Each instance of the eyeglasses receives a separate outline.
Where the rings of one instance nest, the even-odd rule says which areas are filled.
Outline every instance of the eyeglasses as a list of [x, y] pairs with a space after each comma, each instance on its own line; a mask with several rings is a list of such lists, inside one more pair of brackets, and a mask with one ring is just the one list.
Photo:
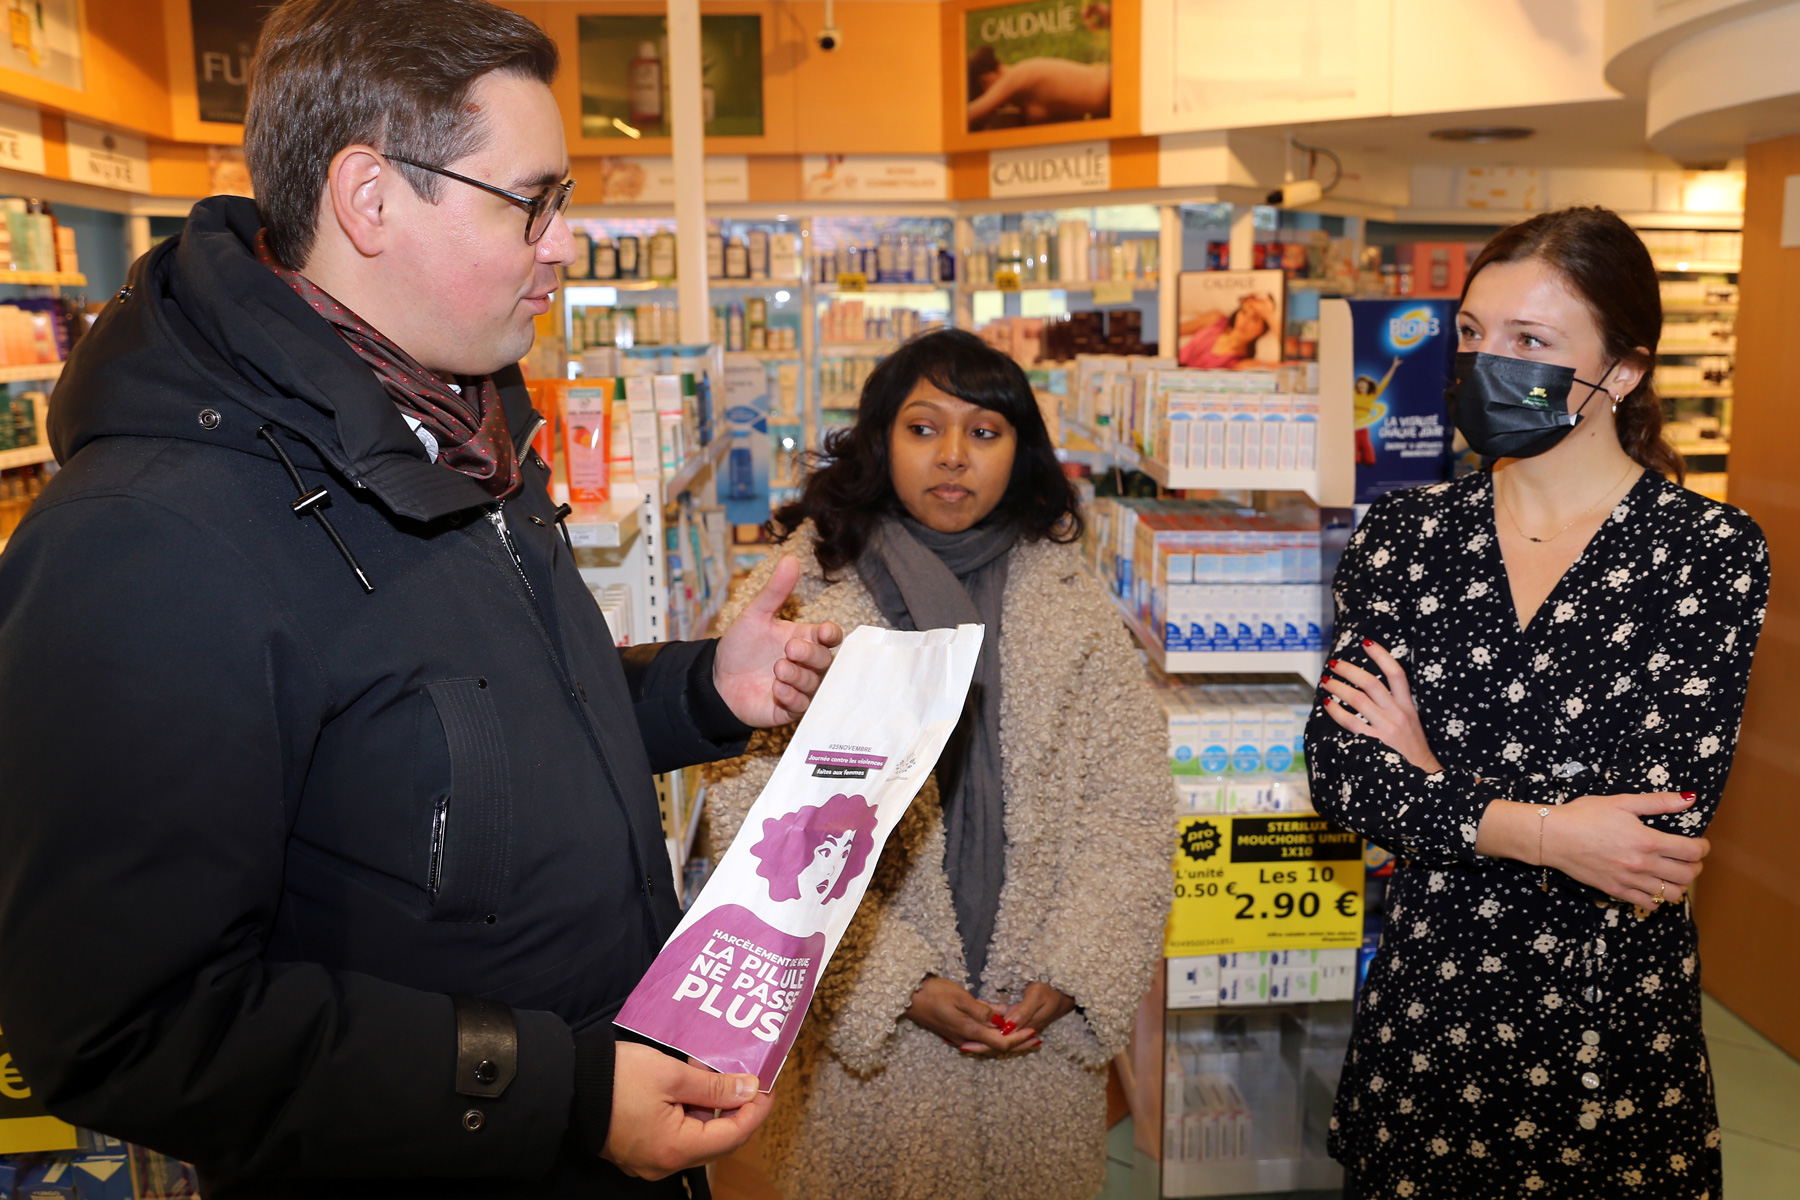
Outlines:
[[387, 154], [388, 159], [452, 179], [505, 199], [524, 209], [527, 215], [526, 244], [534, 245], [541, 239], [556, 216], [567, 207], [575, 182], [572, 178], [550, 187], [535, 197], [524, 196], [443, 168], [396, 155]]

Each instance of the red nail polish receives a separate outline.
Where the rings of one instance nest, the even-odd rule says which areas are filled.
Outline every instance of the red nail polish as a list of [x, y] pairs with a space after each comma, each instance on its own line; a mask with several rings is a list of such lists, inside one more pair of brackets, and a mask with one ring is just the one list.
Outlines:
[[1000, 1030], [1004, 1035], [1009, 1036], [1016, 1032], [1017, 1027], [1015, 1022], [1007, 1021], [1000, 1026]]
[[1690, 792], [1681, 792], [1681, 799], [1685, 801], [1693, 801], [1696, 797], [1696, 793]]
[[1332, 696], [1327, 696], [1323, 702], [1323, 706], [1328, 706], [1334, 703], [1336, 698]]
[[1374, 645], [1373, 640], [1365, 637], [1362, 641], [1362, 645], [1366, 648], [1370, 647]]
[[1327, 666], [1328, 670], [1335, 670], [1339, 664], [1339, 660], [1335, 659], [1328, 660]]
[[1001, 1014], [997, 1013], [990, 1013], [990, 1024], [996, 1028], [1004, 1029], [1005, 1020]]

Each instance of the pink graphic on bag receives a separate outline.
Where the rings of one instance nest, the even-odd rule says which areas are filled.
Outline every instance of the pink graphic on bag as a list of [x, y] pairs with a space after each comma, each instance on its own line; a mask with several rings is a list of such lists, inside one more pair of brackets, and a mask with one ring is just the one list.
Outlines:
[[804, 807], [795, 812], [763, 820], [761, 840], [750, 851], [758, 859], [757, 874], [767, 880], [771, 900], [782, 901], [805, 899], [822, 904], [841, 897], [866, 868], [873, 846], [878, 812], [863, 796], [837, 794], [821, 805]]
[[757, 1074], [762, 1091], [770, 1089], [795, 1036], [815, 989], [826, 940], [823, 931], [801, 939], [775, 929], [741, 906], [725, 903], [709, 913], [705, 923], [690, 926], [672, 938], [620, 1012], [617, 1023], [659, 1041], [674, 1045], [720, 1072]]

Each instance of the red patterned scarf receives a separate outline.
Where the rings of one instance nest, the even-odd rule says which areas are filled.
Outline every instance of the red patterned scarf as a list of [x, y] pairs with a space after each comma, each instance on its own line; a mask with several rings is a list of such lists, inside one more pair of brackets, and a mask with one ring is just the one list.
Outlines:
[[418, 420], [438, 442], [439, 462], [472, 478], [497, 499], [505, 498], [522, 480], [497, 389], [490, 375], [458, 391], [306, 277], [282, 266], [269, 251], [265, 234], [258, 232], [257, 258], [314, 308], [373, 371], [400, 410]]

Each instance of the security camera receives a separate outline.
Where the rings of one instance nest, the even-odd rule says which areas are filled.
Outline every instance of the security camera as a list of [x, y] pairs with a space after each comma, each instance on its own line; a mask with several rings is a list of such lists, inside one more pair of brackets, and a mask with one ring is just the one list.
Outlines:
[[842, 31], [834, 25], [827, 25], [821, 29], [817, 36], [817, 44], [822, 51], [828, 52], [836, 50], [841, 46], [843, 39]]
[[1309, 179], [1291, 182], [1269, 193], [1265, 203], [1281, 207], [1298, 207], [1314, 203], [1322, 198], [1324, 190], [1319, 181]]

